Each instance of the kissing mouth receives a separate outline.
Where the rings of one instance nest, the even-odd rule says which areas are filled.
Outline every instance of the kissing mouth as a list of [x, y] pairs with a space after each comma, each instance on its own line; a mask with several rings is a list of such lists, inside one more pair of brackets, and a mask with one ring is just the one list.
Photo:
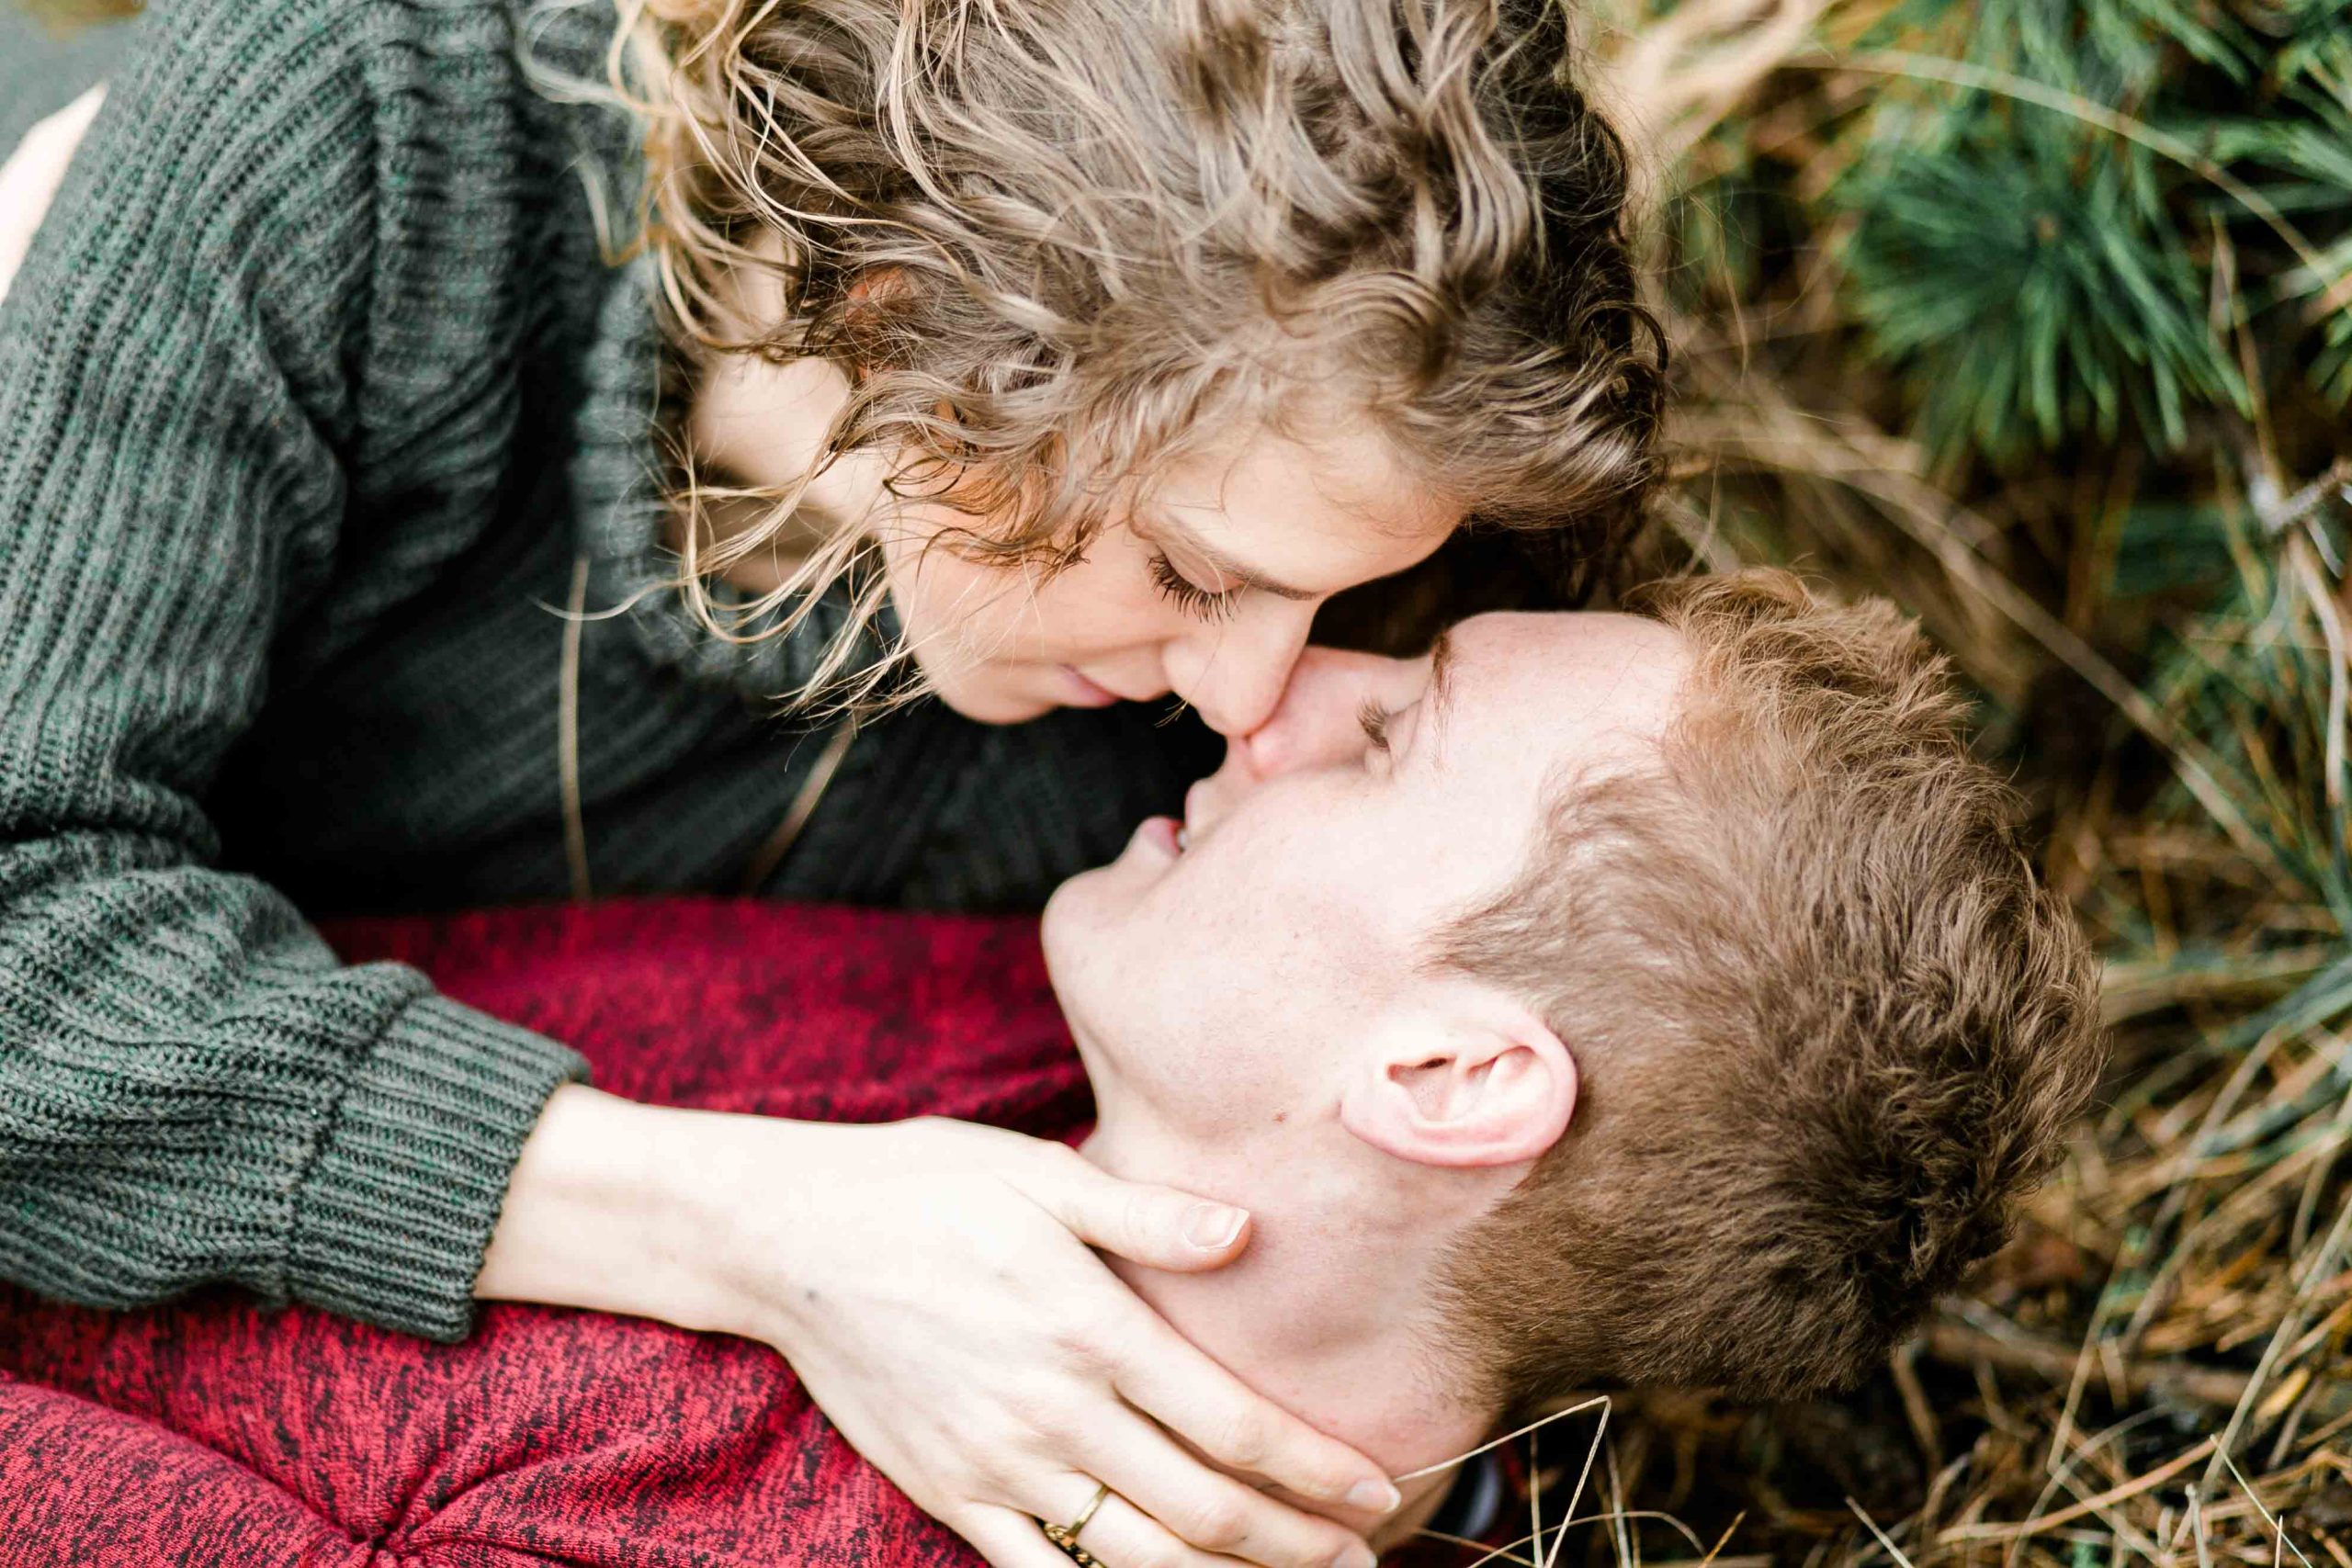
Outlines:
[[1203, 819], [1204, 803], [1198, 784], [1187, 795], [1180, 815], [1157, 815], [1146, 819], [1138, 830], [1142, 838], [1170, 860], [1182, 859], [1190, 852], [1208, 826]]
[[1183, 825], [1176, 818], [1166, 815], [1155, 815], [1145, 819], [1137, 828], [1134, 842], [1146, 847], [1155, 855], [1171, 863], [1184, 855], [1185, 840]]

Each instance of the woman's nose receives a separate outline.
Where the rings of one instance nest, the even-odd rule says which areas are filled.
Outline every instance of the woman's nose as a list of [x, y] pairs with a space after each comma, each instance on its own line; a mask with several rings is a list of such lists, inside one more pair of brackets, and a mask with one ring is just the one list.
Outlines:
[[1238, 620], [1170, 645], [1163, 655], [1169, 687], [1195, 709], [1212, 728], [1229, 738], [1246, 736], [1265, 724], [1280, 704], [1292, 671], [1306, 646], [1313, 617], [1312, 605], [1283, 604], [1263, 615]]
[[1296, 661], [1278, 704], [1261, 725], [1229, 743], [1229, 761], [1237, 761], [1259, 780], [1300, 769], [1361, 760], [1368, 741], [1361, 716], [1367, 701], [1386, 707], [1398, 674], [1410, 669], [1404, 661], [1323, 648], [1307, 648]]

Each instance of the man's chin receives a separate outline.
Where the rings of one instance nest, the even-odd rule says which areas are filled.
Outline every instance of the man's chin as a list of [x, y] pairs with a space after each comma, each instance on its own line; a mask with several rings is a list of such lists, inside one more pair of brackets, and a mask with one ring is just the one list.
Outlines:
[[1049, 949], [1058, 939], [1073, 937], [1082, 939], [1083, 933], [1108, 922], [1130, 900], [1118, 897], [1121, 863], [1117, 861], [1075, 874], [1061, 883], [1048, 898], [1042, 915], [1042, 932]]
[[1138, 900], [1165, 872], [1168, 862], [1139, 829], [1114, 861], [1067, 878], [1049, 897], [1041, 917], [1041, 938], [1049, 969], [1058, 985], [1077, 959], [1102, 942], [1132, 914]]
[[1040, 938], [1049, 975], [1057, 988], [1062, 985], [1070, 960], [1077, 956], [1090, 931], [1099, 928], [1100, 919], [1091, 883], [1102, 876], [1107, 868], [1098, 868], [1067, 878], [1048, 897], [1040, 917]]
[[1041, 914], [1040, 941], [1049, 984], [1075, 1035], [1082, 1038], [1104, 998], [1107, 971], [1118, 967], [1111, 951], [1133, 897], [1115, 886], [1115, 863], [1069, 877], [1054, 891]]

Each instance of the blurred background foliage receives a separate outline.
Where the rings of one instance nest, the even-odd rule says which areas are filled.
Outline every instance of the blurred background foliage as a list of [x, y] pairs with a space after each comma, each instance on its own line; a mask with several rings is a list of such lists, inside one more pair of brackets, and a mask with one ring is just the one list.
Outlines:
[[[2072, 897], [2102, 943], [2117, 1056], [2107, 1094], [2014, 1245], [1853, 1397], [1758, 1412], [1693, 1395], [1626, 1397], [1541, 1434], [1536, 1512], [1513, 1562], [2097, 1565], [2139, 1561], [2352, 1566], [2352, 838], [2346, 795], [2352, 539], [2352, 0], [1566, 0], [1584, 28], [1587, 74], [1639, 155], [1652, 301], [1676, 347], [1675, 468], [1643, 569], [1768, 561], [1906, 605], [1953, 656], [1981, 697], [1982, 748], [2026, 793], [2049, 879]], [[54, 16], [127, 11], [130, 0], [33, 0]]]
[[1598, 1449], [1588, 1415], [1543, 1434], [1551, 1520], [1592, 1456], [1577, 1527], [1517, 1549], [1535, 1560], [2065, 1563], [2352, 1562], [2352, 850], [2346, 813], [2346, 563], [2352, 526], [2352, 4], [2336, 0], [1582, 0], [1589, 74], [1642, 158], [1652, 278], [1678, 356], [1677, 465], [1647, 565], [1770, 561], [1905, 604], [1951, 652], [1981, 695], [1984, 750], [2029, 796], [2048, 877], [2074, 898], [2103, 945], [2117, 1063], [2102, 1105], [2016, 1245], [1856, 1397], [1758, 1413], [1691, 1397], [1622, 1400]]

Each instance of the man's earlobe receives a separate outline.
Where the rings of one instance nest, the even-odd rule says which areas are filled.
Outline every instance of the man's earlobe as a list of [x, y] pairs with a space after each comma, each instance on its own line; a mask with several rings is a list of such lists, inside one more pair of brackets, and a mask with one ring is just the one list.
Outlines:
[[1453, 986], [1442, 1001], [1380, 1031], [1362, 1053], [1340, 1101], [1340, 1123], [1358, 1139], [1396, 1157], [1427, 1165], [1462, 1168], [1499, 1166], [1532, 1161], [1557, 1142], [1573, 1112], [1577, 1089], [1577, 1066], [1567, 1047], [1532, 1011], [1482, 987]]

